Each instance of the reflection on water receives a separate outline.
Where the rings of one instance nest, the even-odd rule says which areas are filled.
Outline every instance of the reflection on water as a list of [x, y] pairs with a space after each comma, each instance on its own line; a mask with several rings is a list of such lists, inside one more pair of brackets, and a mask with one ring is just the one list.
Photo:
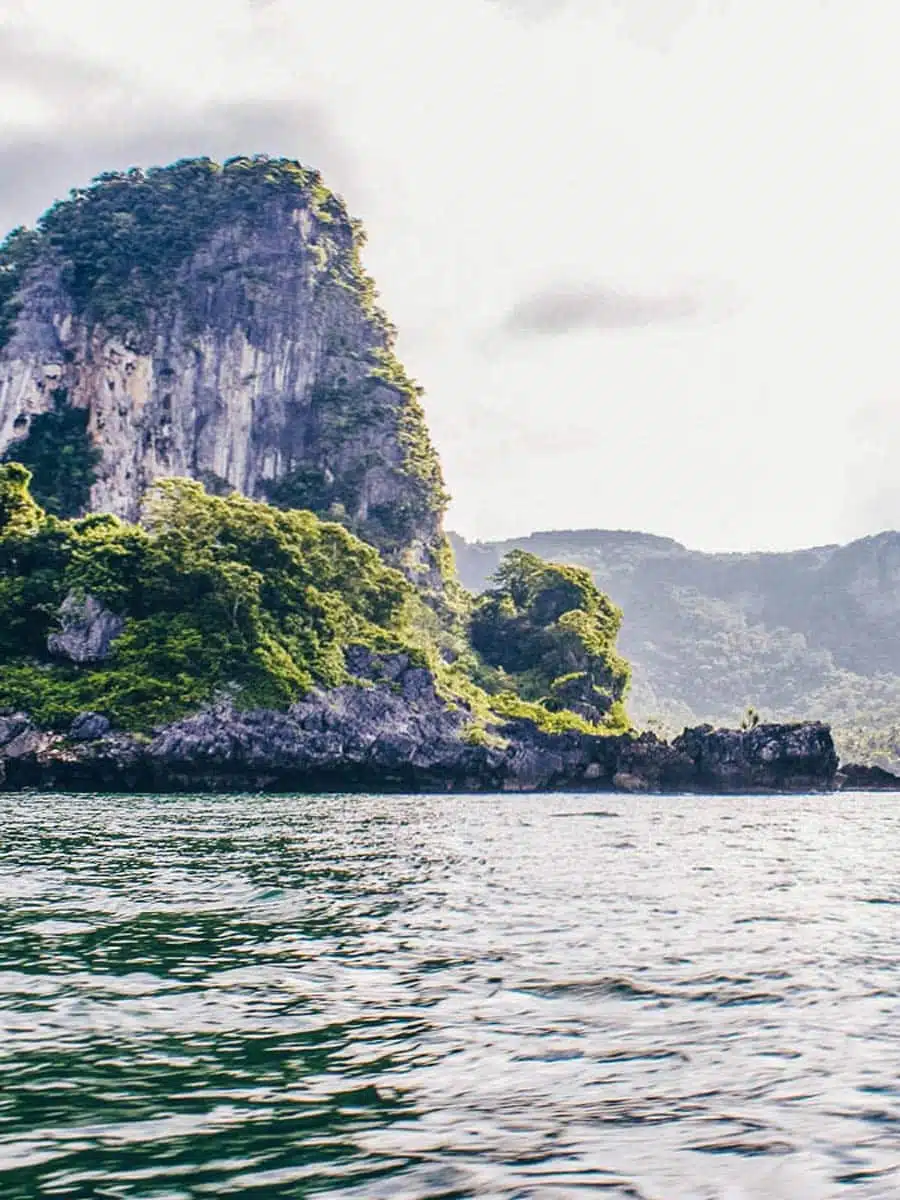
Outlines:
[[334, 1196], [398, 1200], [562, 1198], [893, 1197], [900, 1195], [900, 797], [688, 798], [586, 797], [374, 798], [144, 798], [4, 796], [0, 809], [0, 1196], [128, 1198]]

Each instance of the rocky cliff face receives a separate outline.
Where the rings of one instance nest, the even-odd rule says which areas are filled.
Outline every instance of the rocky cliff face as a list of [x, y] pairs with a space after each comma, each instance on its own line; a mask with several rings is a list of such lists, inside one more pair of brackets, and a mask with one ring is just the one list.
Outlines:
[[361, 648], [352, 664], [372, 685], [315, 690], [284, 712], [238, 710], [226, 702], [163, 728], [149, 741], [110, 731], [101, 714], [85, 713], [76, 718], [67, 736], [39, 731], [24, 713], [0, 714], [0, 788], [19, 789], [201, 791], [551, 791], [694, 792], [713, 793], [830, 791], [836, 786], [837, 757], [826, 725], [760, 726], [753, 731], [690, 729], [670, 745], [651, 734], [608, 736], [580, 732], [542, 733], [528, 720], [499, 721], [488, 738], [477, 742], [466, 736], [469, 712], [442, 699], [429, 670], [414, 666], [404, 654], [377, 659]]
[[208, 490], [230, 489], [342, 520], [424, 581], [438, 577], [442, 546], [443, 487], [414, 384], [407, 379], [391, 350], [392, 330], [373, 302], [373, 287], [359, 265], [360, 228], [314, 174], [291, 163], [241, 159], [220, 167], [203, 159], [151, 172], [105, 177], [45, 215], [34, 234], [19, 234], [0, 257], [0, 283], [6, 286], [6, 322], [0, 321], [0, 451], [25, 461], [36, 418], [62, 407], [81, 410], [98, 456], [87, 507], [135, 519], [147, 486], [159, 476], [184, 475], [204, 481]]

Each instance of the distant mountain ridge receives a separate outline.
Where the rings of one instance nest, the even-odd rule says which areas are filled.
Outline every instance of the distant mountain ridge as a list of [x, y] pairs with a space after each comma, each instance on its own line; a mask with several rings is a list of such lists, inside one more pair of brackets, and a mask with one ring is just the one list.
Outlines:
[[602, 530], [543, 531], [500, 542], [471, 542], [450, 534], [461, 579], [470, 590], [482, 591], [505, 553], [521, 548], [551, 560], [588, 567], [598, 583], [625, 612], [620, 647], [635, 669], [630, 710], [639, 721], [655, 717], [672, 726], [697, 720], [733, 722], [749, 704], [775, 719], [823, 717], [840, 726], [889, 727], [900, 724], [900, 532], [887, 531], [843, 545], [829, 545], [787, 552], [709, 553], [691, 550], [674, 540], [641, 532]]

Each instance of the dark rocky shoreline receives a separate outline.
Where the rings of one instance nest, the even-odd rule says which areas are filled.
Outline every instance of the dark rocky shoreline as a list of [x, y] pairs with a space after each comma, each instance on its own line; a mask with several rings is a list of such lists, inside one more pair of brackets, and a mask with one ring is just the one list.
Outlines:
[[530, 721], [509, 720], [483, 736], [472, 736], [470, 712], [439, 697], [431, 674], [400, 656], [378, 664], [378, 682], [313, 692], [286, 711], [242, 711], [225, 702], [160, 729], [150, 738], [114, 732], [100, 714], [81, 714], [67, 735], [39, 730], [23, 712], [0, 715], [0, 787], [6, 790], [202, 792], [542, 792], [546, 791], [696, 793], [830, 792], [841, 788], [900, 789], [900, 780], [879, 768], [848, 766], [840, 770], [829, 727], [823, 723], [761, 724], [749, 730], [690, 728], [668, 743], [647, 732], [638, 736], [540, 732]]

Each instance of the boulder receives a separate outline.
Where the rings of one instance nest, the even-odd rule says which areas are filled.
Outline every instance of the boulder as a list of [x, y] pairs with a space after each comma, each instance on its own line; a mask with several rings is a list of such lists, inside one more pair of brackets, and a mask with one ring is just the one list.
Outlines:
[[111, 728], [111, 723], [107, 717], [99, 713], [87, 711], [80, 714], [74, 719], [70, 727], [68, 736], [72, 741], [94, 741], [107, 735]]
[[58, 739], [54, 734], [38, 729], [28, 716], [23, 713], [18, 712], [0, 716], [0, 761], [19, 760], [33, 757], [51, 746]]
[[631, 773], [618, 771], [613, 778], [613, 785], [616, 790], [631, 793], [642, 792], [646, 792], [650, 790], [650, 785], [648, 780], [643, 776]]
[[0, 749], [5, 751], [5, 747], [22, 733], [34, 728], [28, 715], [21, 712], [7, 712], [0, 715]]
[[374, 682], [395, 681], [411, 667], [410, 655], [402, 652], [391, 654], [379, 653], [362, 644], [352, 644], [345, 649], [345, 661], [348, 672], [358, 678]]
[[79, 594], [70, 590], [59, 610], [60, 631], [49, 635], [47, 641], [48, 651], [55, 656], [80, 664], [102, 661], [110, 655], [112, 642], [124, 631], [125, 618], [113, 613], [90, 593]]

